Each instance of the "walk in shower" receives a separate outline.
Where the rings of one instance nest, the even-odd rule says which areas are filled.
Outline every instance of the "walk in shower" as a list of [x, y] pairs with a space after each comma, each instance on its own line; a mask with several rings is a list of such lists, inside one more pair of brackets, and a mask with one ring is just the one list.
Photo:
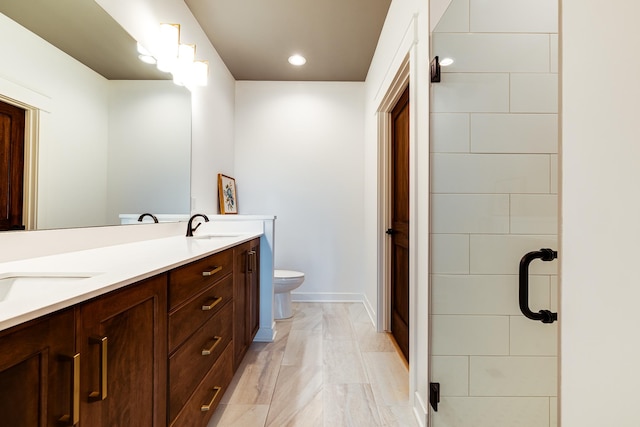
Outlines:
[[[545, 323], [525, 317], [519, 307], [519, 264], [523, 255], [545, 248], [557, 250], [558, 188], [558, 3], [550, 0], [454, 0], [432, 33], [432, 52], [440, 58], [452, 58], [454, 63], [441, 69], [441, 81], [431, 87], [431, 277], [431, 340], [430, 381], [441, 386], [437, 412], [431, 408], [431, 427], [549, 427], [557, 425], [557, 322]], [[544, 310], [557, 313], [557, 261], [548, 253], [528, 259], [528, 304], [534, 314]]]

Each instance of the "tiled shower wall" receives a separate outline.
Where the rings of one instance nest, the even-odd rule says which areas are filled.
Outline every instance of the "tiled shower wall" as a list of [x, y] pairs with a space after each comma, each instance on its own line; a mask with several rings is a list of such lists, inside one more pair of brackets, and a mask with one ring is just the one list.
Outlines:
[[[550, 325], [526, 319], [518, 308], [518, 264], [524, 253], [546, 247], [557, 249], [558, 127], [557, 0], [454, 0], [432, 35], [433, 55], [455, 58], [454, 65], [443, 69], [442, 82], [433, 84], [431, 105], [432, 201], [431, 269], [432, 381], [440, 382], [442, 396], [438, 411], [431, 416], [432, 427], [543, 427], [556, 425], [557, 397], [557, 323]], [[537, 260], [531, 264], [530, 306], [534, 312], [548, 308], [557, 312], [557, 263]]]

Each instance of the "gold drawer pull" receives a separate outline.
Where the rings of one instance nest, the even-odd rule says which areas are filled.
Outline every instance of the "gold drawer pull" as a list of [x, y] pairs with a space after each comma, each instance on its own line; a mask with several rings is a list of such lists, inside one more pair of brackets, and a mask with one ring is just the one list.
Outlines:
[[207, 356], [212, 354], [215, 348], [221, 341], [222, 337], [216, 336], [213, 338], [214, 342], [213, 345], [209, 348], [204, 348], [201, 353], [203, 356]]
[[214, 301], [209, 304], [204, 305], [201, 307], [202, 311], [206, 311], [211, 310], [223, 300], [223, 297], [217, 297]]
[[223, 267], [221, 266], [214, 266], [213, 270], [209, 271], [206, 271], [202, 272], [202, 276], [211, 276], [221, 271]]
[[214, 387], [213, 389], [214, 393], [213, 397], [209, 403], [201, 406], [201, 411], [204, 412], [209, 411], [213, 405], [217, 398], [222, 388], [223, 387]]
[[79, 421], [80, 393], [80, 354], [78, 353], [72, 357], [64, 356], [64, 359], [71, 361], [72, 365], [71, 374], [71, 390], [70, 413], [62, 416], [59, 420], [59, 422], [67, 426], [75, 426]]
[[108, 338], [106, 337], [91, 337], [89, 340], [91, 344], [98, 344], [100, 347], [100, 369], [99, 390], [90, 392], [89, 397], [89, 401], [97, 401], [106, 399], [107, 395], [107, 383], [108, 377], [107, 373], [108, 359]]

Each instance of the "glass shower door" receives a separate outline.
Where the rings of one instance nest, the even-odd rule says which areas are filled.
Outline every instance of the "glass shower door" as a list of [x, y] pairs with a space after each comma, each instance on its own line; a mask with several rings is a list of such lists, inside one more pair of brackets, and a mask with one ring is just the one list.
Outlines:
[[[519, 308], [519, 263], [524, 254], [544, 248], [557, 249], [558, 188], [557, 43], [557, 2], [533, 0], [454, 0], [433, 33], [433, 54], [454, 59], [452, 65], [442, 68], [441, 82], [431, 84], [431, 275], [431, 340], [430, 381], [440, 383], [440, 400], [437, 411], [431, 409], [431, 427], [556, 427], [557, 399], [557, 323], [544, 323], [526, 318]], [[557, 311], [557, 262], [534, 259], [530, 265], [528, 303], [534, 313], [542, 309]]]

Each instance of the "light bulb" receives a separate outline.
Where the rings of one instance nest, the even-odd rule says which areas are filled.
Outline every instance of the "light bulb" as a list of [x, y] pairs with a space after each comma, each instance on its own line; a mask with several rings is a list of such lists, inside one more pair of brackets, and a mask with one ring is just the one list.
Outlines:
[[306, 62], [306, 57], [305, 59], [302, 55], [296, 54], [294, 54], [288, 58], [288, 62], [293, 65], [296, 66], [300, 66], [305, 64]]

